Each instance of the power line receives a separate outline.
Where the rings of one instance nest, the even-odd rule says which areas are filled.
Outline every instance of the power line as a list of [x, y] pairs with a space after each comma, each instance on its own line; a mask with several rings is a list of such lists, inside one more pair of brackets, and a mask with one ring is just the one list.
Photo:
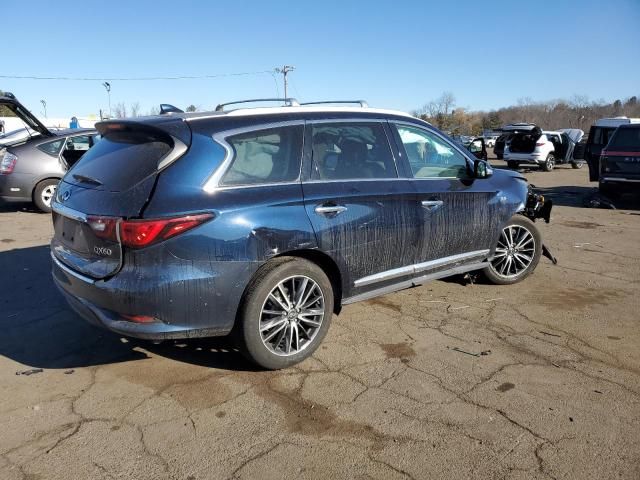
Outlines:
[[168, 80], [208, 79], [225, 77], [244, 76], [266, 74], [273, 74], [272, 70], [266, 70], [262, 71], [244, 72], [225, 73], [209, 75], [192, 75], [170, 76], [146, 77], [77, 77], [55, 76], [38, 76], [16, 75], [0, 75], [0, 78], [7, 79], [49, 80], [70, 81], [145, 81]]

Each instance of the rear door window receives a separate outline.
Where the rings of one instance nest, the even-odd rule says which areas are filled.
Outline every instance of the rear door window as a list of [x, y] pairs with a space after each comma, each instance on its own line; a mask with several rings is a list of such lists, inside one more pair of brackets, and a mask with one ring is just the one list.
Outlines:
[[615, 130], [615, 128], [609, 127], [610, 128], [602, 127], [593, 127], [593, 129], [590, 136], [589, 143], [596, 145], [600, 145], [602, 146], [606, 145], [609, 141], [611, 136]]
[[107, 134], [82, 156], [65, 178], [66, 182], [79, 184], [86, 187], [86, 180], [90, 179], [94, 185], [111, 191], [118, 192], [127, 190], [157, 171], [158, 164], [163, 157], [171, 151], [172, 146], [163, 139], [141, 132], [127, 131], [125, 132], [111, 132]]
[[221, 185], [249, 185], [288, 182], [294, 181], [299, 178], [304, 129], [303, 125], [296, 125], [253, 131], [228, 137], [226, 141], [231, 147], [233, 151], [233, 161], [222, 178]]
[[313, 167], [312, 179], [338, 180], [389, 178], [397, 178], [397, 172], [395, 164], [384, 128], [380, 123], [357, 123], [328, 123], [316, 124], [312, 126], [312, 145]]

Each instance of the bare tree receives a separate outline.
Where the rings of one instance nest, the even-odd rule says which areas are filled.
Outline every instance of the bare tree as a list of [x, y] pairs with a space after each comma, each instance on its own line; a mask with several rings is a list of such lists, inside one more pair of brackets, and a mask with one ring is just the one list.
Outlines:
[[116, 118], [126, 118], [127, 116], [127, 110], [126, 105], [122, 102], [120, 102], [113, 106], [113, 116]]
[[136, 117], [140, 116], [141, 107], [139, 102], [134, 102], [130, 107], [131, 117]]

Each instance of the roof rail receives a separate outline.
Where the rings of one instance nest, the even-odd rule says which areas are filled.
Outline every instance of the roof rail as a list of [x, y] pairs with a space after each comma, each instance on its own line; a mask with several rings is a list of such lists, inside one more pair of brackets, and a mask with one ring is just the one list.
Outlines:
[[242, 104], [246, 103], [267, 102], [284, 102], [286, 106], [300, 106], [300, 103], [294, 98], [265, 98], [261, 99], [251, 99], [247, 100], [235, 101], [217, 105], [215, 111], [219, 112], [224, 111], [224, 107], [231, 105]]
[[311, 105], [332, 104], [359, 104], [363, 108], [368, 108], [368, 103], [364, 100], [336, 100], [332, 101], [326, 101], [304, 102], [299, 105]]

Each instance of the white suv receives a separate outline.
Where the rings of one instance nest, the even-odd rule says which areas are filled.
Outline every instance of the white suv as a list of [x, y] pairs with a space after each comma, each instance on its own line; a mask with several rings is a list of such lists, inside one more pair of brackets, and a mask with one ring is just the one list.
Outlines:
[[573, 152], [576, 144], [582, 139], [584, 132], [578, 129], [563, 129], [556, 131], [543, 131], [537, 126], [533, 124], [519, 123], [505, 126], [502, 130], [513, 134], [509, 142], [505, 145], [504, 158], [510, 168], [518, 168], [521, 163], [535, 164], [545, 171], [551, 171], [557, 163], [571, 163], [573, 168], [581, 168], [585, 161], [573, 159]]

